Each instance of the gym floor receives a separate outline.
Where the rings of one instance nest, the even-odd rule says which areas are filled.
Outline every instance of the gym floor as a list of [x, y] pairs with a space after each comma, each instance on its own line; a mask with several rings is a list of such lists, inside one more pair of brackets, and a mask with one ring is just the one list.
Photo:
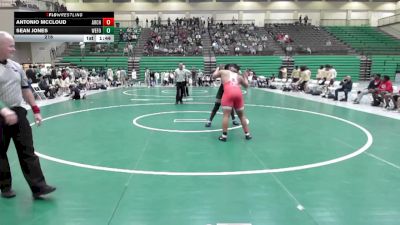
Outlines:
[[226, 144], [217, 140], [221, 132], [221, 114], [217, 114], [210, 129], [203, 126], [215, 101], [216, 88], [193, 88], [190, 95], [182, 105], [175, 105], [175, 88], [119, 88], [89, 96], [86, 100], [63, 102], [42, 107], [42, 114], [45, 119], [41, 127], [32, 126], [37, 154], [41, 157], [42, 168], [49, 184], [57, 186], [58, 190], [44, 200], [32, 200], [31, 194], [20, 170], [14, 147], [11, 146], [8, 153], [13, 171], [13, 188], [17, 193], [17, 197], [12, 199], [0, 199], [0, 225], [79, 225], [195, 225], [238, 224], [267, 225], [271, 224], [288, 225], [394, 225], [400, 222], [400, 155], [398, 151], [400, 120], [323, 103], [251, 88], [245, 94], [246, 110], [253, 139], [246, 141], [241, 127], [231, 127]]

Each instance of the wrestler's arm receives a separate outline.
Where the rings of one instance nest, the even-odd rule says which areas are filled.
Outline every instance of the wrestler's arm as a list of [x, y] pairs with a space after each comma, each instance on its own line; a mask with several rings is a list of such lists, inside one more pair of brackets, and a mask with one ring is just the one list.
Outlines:
[[241, 76], [239, 76], [240, 82], [241, 83], [243, 87], [248, 88], [249, 84], [248, 83], [248, 74], [249, 73], [245, 72], [243, 73], [243, 77]]
[[220, 67], [217, 67], [212, 76], [213, 80], [214, 79], [221, 77], [221, 72], [219, 68]]

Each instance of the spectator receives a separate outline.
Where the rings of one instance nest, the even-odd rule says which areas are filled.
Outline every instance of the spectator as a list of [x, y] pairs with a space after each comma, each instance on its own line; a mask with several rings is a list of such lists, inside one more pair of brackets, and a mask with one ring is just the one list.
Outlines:
[[133, 47], [133, 46], [131, 42], [128, 42], [127, 49], [128, 47], [128, 55], [129, 57], [133, 57], [133, 52], [134, 54]]
[[[383, 75], [383, 79], [379, 85], [378, 90], [373, 93], [373, 106], [379, 106], [382, 102], [386, 95], [391, 95], [393, 92], [393, 88], [392, 83], [389, 76], [385, 75], [384, 77]], [[388, 101], [385, 107], [385, 108], [389, 108], [389, 106]]]
[[283, 66], [281, 66], [279, 72], [278, 78], [282, 79], [286, 79], [287, 77], [287, 68]]
[[306, 49], [307, 53], [311, 55], [312, 53], [312, 51], [310, 47], [307, 47]]
[[240, 48], [238, 44], [234, 49], [234, 52], [236, 56], [239, 56], [240, 50]]
[[324, 85], [327, 78], [325, 71], [325, 68], [322, 64], [319, 69], [318, 68], [316, 78], [319, 82], [319, 85]]
[[363, 90], [358, 92], [357, 98], [355, 99], [353, 103], [355, 104], [359, 104], [364, 95], [366, 95], [370, 93], [372, 94], [376, 92], [381, 82], [381, 75], [379, 74], [374, 74], [373, 78], [370, 82], [367, 88], [368, 89]]
[[127, 80], [128, 82], [128, 76], [126, 70], [125, 71], [122, 67], [120, 70], [120, 74], [119, 72], [120, 76], [119, 80], [120, 82], [122, 87], [127, 87], [128, 85]]
[[109, 82], [113, 81], [114, 73], [112, 69], [110, 68], [108, 68], [107, 71], [107, 73], [106, 73], [108, 81], [111, 81]]
[[310, 70], [305, 66], [301, 66], [300, 69], [300, 78], [298, 82], [297, 83], [297, 89], [303, 91], [305, 91], [307, 88], [307, 86], [306, 86], [309, 80], [310, 80], [311, 74]]
[[345, 96], [344, 98], [340, 99], [340, 101], [347, 101], [348, 97], [348, 93], [351, 92], [353, 83], [350, 76], [346, 76], [340, 83], [341, 87], [335, 90], [335, 96], [333, 100], [336, 101], [338, 100], [338, 93], [340, 92], [344, 92]]
[[29, 83], [37, 83], [36, 73], [35, 72], [32, 67], [32, 65], [29, 65], [29, 69], [26, 72], [26, 73], [28, 80]]
[[51, 89], [51, 88], [48, 83], [47, 80], [48, 79], [44, 77], [46, 76], [40, 76], [40, 80], [38, 84], [38, 85], [40, 89], [45, 91], [44, 94], [45, 96], [50, 98], [51, 99], [55, 98], [54, 93], [54, 89]]
[[394, 111], [396, 108], [399, 113], [400, 111], [400, 89], [398, 93], [393, 95], [392, 98], [392, 100], [394, 104], [394, 109], [393, 107]]
[[326, 46], [332, 46], [332, 42], [328, 39], [326, 42]]
[[[400, 90], [399, 93], [390, 93], [389, 95], [389, 93], [384, 96], [384, 101], [387, 107], [384, 107], [389, 110], [394, 110], [398, 109], [399, 105], [398, 104], [400, 101], [399, 97], [400, 95]], [[394, 107], [391, 109], [389, 109], [390, 101], [394, 101], [393, 102]]]
[[[77, 100], [81, 99], [81, 93], [80, 95], [81, 90], [76, 86], [78, 85], [72, 84], [69, 87], [70, 91], [70, 95], [71, 99], [76, 100]], [[86, 94], [85, 93], [82, 97], [82, 99], [84, 99], [86, 98]]]
[[307, 25], [308, 23], [308, 19], [309, 19], [307, 15], [305, 15], [304, 20], [304, 24]]
[[84, 42], [80, 42], [79, 44], [80, 48], [81, 56], [84, 57], [85, 55], [85, 43]]
[[285, 47], [286, 54], [287, 56], [291, 56], [293, 51], [293, 47], [291, 45], [287, 45], [286, 49]]
[[132, 86], [136, 84], [137, 78], [137, 73], [135, 69], [133, 69], [131, 75], [132, 83], [131, 84]]
[[300, 78], [300, 73], [299, 66], [294, 66], [296, 67], [292, 70], [291, 79], [292, 77], [292, 82], [294, 83], [298, 82], [298, 81]]

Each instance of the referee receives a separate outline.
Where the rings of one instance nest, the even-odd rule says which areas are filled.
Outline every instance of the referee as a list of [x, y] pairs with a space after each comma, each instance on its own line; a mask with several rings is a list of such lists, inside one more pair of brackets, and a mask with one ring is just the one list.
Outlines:
[[185, 83], [186, 77], [190, 76], [191, 74], [192, 73], [188, 70], [183, 68], [183, 63], [179, 63], [179, 65], [178, 67], [175, 71], [175, 81], [177, 89], [176, 96], [176, 103], [174, 104], [183, 104], [183, 103], [182, 99], [185, 92]]
[[17, 196], [12, 189], [12, 178], [8, 159], [7, 152], [11, 139], [13, 140], [17, 153], [22, 171], [26, 180], [30, 187], [34, 198], [39, 198], [56, 190], [57, 188], [47, 185], [41, 169], [39, 159], [34, 152], [32, 132], [29, 122], [26, 117], [27, 111], [21, 105], [24, 100], [31, 106], [36, 124], [40, 125], [42, 119], [39, 108], [36, 104], [25, 73], [21, 65], [14, 61], [10, 60], [15, 51], [15, 43], [13, 38], [8, 32], [0, 31], [0, 92], [1, 124], [0, 161], [0, 183], [1, 197], [6, 198], [11, 198]]

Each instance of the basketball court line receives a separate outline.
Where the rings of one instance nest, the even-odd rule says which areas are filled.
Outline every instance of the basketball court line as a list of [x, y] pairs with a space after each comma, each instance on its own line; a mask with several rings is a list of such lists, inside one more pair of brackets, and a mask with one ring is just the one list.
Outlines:
[[[297, 208], [304, 208], [302, 204], [300, 202], [288, 189], [274, 174], [271, 174], [276, 183], [278, 183], [278, 184], [290, 197], [295, 203]], [[269, 168], [263, 160], [250, 148], [249, 149], [250, 151], [254, 157], [259, 162], [261, 166], [265, 168]]]
[[[304, 212], [311, 220], [314, 224], [318, 225], [318, 223], [314, 218], [306, 209], [303, 205], [282, 181], [278, 178], [276, 174], [272, 173], [271, 174], [272, 177], [278, 185], [284, 190], [295, 203], [298, 210]], [[260, 164], [264, 166], [264, 168], [268, 168], [268, 167], [264, 161], [250, 148], [250, 151], [258, 161]]]
[[397, 165], [388, 161], [373, 154], [371, 154], [373, 153], [363, 152], [367, 155], [373, 158], [389, 165], [395, 168], [400, 170], [400, 166]]
[[[307, 216], [317, 225], [318, 225], [317, 221], [313, 218], [311, 214], [307, 211], [303, 205], [294, 195], [288, 188], [275, 174], [271, 173], [271, 175], [274, 180], [287, 194], [294, 202], [296, 204], [296, 208], [300, 211], [304, 211]], [[249, 149], [249, 150], [260, 164], [265, 168], [269, 168], [265, 162], [250, 148]]]
[[[374, 158], [375, 159], [391, 166], [395, 168], [400, 170], [400, 166], [396, 164], [386, 160], [371, 153], [369, 153], [365, 151], [366, 152], [362, 152], [365, 154], [370, 157]], [[334, 138], [336, 141], [344, 145], [346, 145], [351, 148], [353, 148], [353, 146], [347, 143], [340, 140], [341, 139]]]
[[[131, 180], [134, 174], [130, 174], [128, 179], [124, 186], [124, 188], [116, 205], [113, 211], [107, 224], [110, 225], [118, 209], [125, 194], [129, 186]], [[138, 166], [140, 162], [143, 157], [143, 156], [147, 149], [149, 142], [149, 138], [146, 138], [146, 142], [144, 147], [141, 153], [138, 158], [134, 164], [133, 168], [136, 169]]]

